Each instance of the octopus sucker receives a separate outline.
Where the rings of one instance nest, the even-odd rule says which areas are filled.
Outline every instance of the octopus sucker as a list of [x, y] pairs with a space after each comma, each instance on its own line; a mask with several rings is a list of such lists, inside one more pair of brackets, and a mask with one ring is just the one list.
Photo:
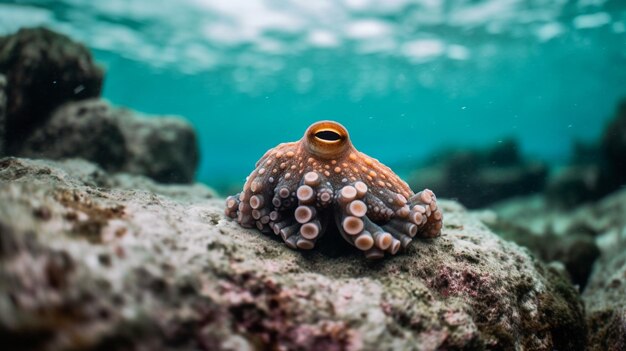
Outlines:
[[441, 234], [443, 216], [434, 193], [428, 189], [414, 193], [405, 182], [379, 161], [360, 152], [352, 145], [348, 132], [341, 124], [331, 121], [320, 121], [310, 126], [298, 142], [282, 143], [266, 152], [248, 177], [241, 193], [226, 198], [225, 214], [247, 228], [256, 228], [265, 233], [273, 233], [278, 236], [292, 249], [309, 250], [315, 248], [319, 239], [323, 237], [330, 225], [335, 225], [341, 237], [364, 254], [367, 259], [378, 259], [404, 251], [415, 238], [434, 238]]

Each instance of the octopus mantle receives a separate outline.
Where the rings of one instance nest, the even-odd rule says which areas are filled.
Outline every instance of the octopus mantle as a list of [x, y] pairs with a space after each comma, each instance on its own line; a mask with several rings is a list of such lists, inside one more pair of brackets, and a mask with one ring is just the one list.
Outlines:
[[288, 246], [294, 249], [312, 249], [320, 237], [325, 233], [333, 218], [338, 231], [347, 242], [365, 253], [366, 257], [371, 259], [382, 258], [387, 253], [394, 255], [402, 248], [406, 248], [415, 236], [430, 238], [439, 236], [442, 225], [442, 215], [433, 192], [427, 189], [414, 194], [407, 184], [388, 168], [377, 160], [357, 151], [350, 141], [347, 130], [337, 122], [323, 121], [310, 125], [301, 141], [281, 144], [270, 150], [257, 162], [256, 167], [247, 179], [242, 192], [226, 199], [226, 215], [235, 219], [243, 227], [255, 227], [264, 232], [279, 235]]

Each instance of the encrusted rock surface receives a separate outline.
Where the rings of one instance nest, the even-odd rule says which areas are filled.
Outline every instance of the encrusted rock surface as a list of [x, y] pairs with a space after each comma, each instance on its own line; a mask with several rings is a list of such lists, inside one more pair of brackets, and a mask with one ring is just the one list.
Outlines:
[[[585, 304], [589, 335], [589, 350], [626, 350], [626, 189], [622, 189], [595, 203], [587, 203], [569, 211], [565, 211], [550, 206], [545, 198], [540, 196], [523, 199], [512, 200], [494, 207], [498, 217], [491, 222], [495, 231], [522, 244], [526, 244], [541, 257], [547, 260], [558, 260], [567, 265], [574, 264], [567, 268], [574, 279], [573, 271], [584, 272], [593, 267], [582, 295]], [[592, 245], [588, 239], [593, 239], [596, 245]], [[546, 257], [550, 252], [553, 257]], [[601, 255], [597, 255], [598, 248]], [[575, 259], [574, 254], [579, 256]]]
[[7, 158], [0, 161], [0, 341], [17, 349], [129, 350], [188, 349], [225, 350], [415, 350], [456, 349], [583, 350], [586, 335], [581, 302], [574, 288], [553, 269], [532, 258], [526, 250], [497, 237], [455, 202], [441, 201], [447, 220], [441, 238], [416, 241], [406, 253], [377, 263], [368, 262], [356, 251], [335, 252], [333, 237], [329, 235], [327, 248], [307, 253], [291, 251], [274, 238], [243, 229], [223, 215], [223, 199], [211, 199], [211, 191], [200, 186], [160, 186], [144, 178], [125, 175], [111, 176], [92, 164], [81, 161], [54, 162]]
[[86, 47], [73, 41], [65, 35], [59, 34], [44, 28], [23, 29], [12, 35], [0, 37], [0, 74], [5, 74], [8, 82], [8, 94], [6, 129], [8, 130], [6, 144], [7, 150], [11, 155], [14, 146], [46, 120], [53, 109], [65, 102], [99, 96], [103, 78], [103, 70], [94, 63], [90, 52]]
[[590, 332], [589, 349], [594, 351], [609, 350], [613, 351], [626, 350], [626, 226], [623, 231], [622, 241], [611, 253], [607, 253], [597, 262], [589, 283], [583, 294], [583, 298], [585, 302], [587, 318]]

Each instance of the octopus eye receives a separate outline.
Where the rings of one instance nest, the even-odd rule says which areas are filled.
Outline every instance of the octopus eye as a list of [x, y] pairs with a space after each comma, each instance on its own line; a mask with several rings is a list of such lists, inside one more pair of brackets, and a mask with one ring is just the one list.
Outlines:
[[323, 130], [316, 133], [315, 132], [315, 137], [323, 141], [331, 142], [335, 141], [338, 141], [342, 139], [341, 135], [334, 131], [330, 130]]
[[323, 158], [337, 158], [351, 146], [347, 130], [339, 123], [331, 121], [320, 121], [310, 126], [305, 133], [304, 140], [304, 145], [310, 153]]

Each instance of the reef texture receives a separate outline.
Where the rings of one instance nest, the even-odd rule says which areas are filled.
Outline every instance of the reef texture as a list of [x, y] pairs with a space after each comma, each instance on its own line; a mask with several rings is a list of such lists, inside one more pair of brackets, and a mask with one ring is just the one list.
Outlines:
[[[494, 207], [498, 218], [488, 220], [495, 231], [522, 244], [532, 243], [528, 246], [541, 257], [547, 260], [556, 260], [562, 262], [569, 272], [572, 279], [584, 289], [582, 294], [585, 304], [589, 335], [589, 350], [626, 350], [626, 193], [626, 189], [610, 194], [597, 203], [588, 203], [566, 211], [553, 206], [545, 197], [536, 196], [531, 198], [512, 200]], [[483, 213], [479, 215], [483, 219], [487, 216]], [[584, 276], [584, 272], [589, 272], [589, 277]]]
[[621, 242], [615, 246], [612, 252], [606, 252], [597, 263], [589, 285], [583, 294], [590, 332], [590, 350], [596, 351], [607, 350], [613, 351], [626, 350], [626, 227], [622, 229]]
[[[106, 101], [93, 98], [100, 94], [103, 72], [93, 61], [90, 52], [82, 45], [74, 42], [65, 36], [42, 28], [21, 30], [10, 36], [0, 37], [0, 155], [5, 155], [57, 159], [80, 157], [97, 163], [108, 171], [120, 171], [148, 176], [160, 182], [169, 183], [191, 183], [200, 157], [195, 132], [189, 124], [177, 116], [144, 117], [130, 110], [111, 107]], [[6, 78], [3, 84], [3, 74]]]
[[7, 111], [6, 128], [7, 132], [5, 144], [8, 153], [12, 154], [16, 145], [48, 118], [51, 111], [64, 102], [99, 96], [103, 78], [103, 70], [96, 66], [88, 49], [65, 36], [43, 28], [23, 29], [12, 35], [0, 37], [0, 73], [7, 77]]
[[575, 289], [554, 270], [533, 258], [525, 249], [497, 237], [454, 202], [440, 201], [439, 205], [446, 213], [446, 222], [439, 239], [410, 244], [406, 254], [373, 263], [354, 250], [341, 257], [330, 257], [323, 249], [300, 253], [276, 244], [276, 237], [259, 235], [224, 216], [223, 199], [208, 199], [210, 192], [197, 187], [156, 185], [143, 178], [128, 176], [110, 176], [96, 166], [82, 161], [51, 162], [9, 158], [0, 161], [0, 341], [16, 350], [162, 350], [462, 350], [583, 350], [586, 336], [581, 303]]
[[451, 149], [443, 151], [435, 155], [426, 162], [426, 166], [417, 168], [409, 177], [408, 182], [412, 187], [418, 184], [429, 188], [436, 189], [439, 197], [456, 199], [468, 208], [480, 208], [504, 199], [543, 191], [548, 173], [547, 165], [537, 161], [525, 160], [519, 152], [519, 148], [516, 140], [505, 140], [486, 150]]
[[256, 164], [256, 168], [247, 179], [242, 192], [227, 198], [225, 213], [244, 227], [251, 228], [255, 226], [262, 232], [278, 234], [290, 248], [307, 250], [313, 248], [329, 227], [335, 225], [344, 240], [363, 252], [368, 259], [383, 258], [386, 252], [394, 256], [401, 248], [405, 249], [415, 236], [430, 238], [438, 236], [442, 227], [442, 213], [433, 192], [427, 189], [414, 194], [405, 182], [379, 161], [356, 150], [350, 140], [347, 130], [335, 121], [321, 121], [310, 126], [300, 141], [281, 144], [267, 152]]

